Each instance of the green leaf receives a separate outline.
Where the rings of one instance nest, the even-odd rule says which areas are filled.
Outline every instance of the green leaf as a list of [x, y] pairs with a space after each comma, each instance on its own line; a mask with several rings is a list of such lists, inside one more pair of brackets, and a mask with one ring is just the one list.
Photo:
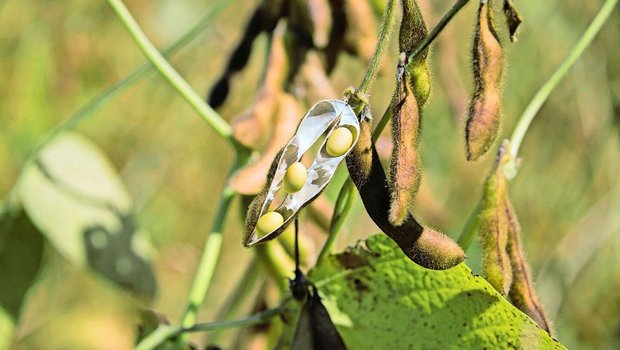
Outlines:
[[564, 348], [560, 343], [553, 339], [529, 318], [503, 298], [481, 277], [475, 276], [464, 263], [443, 271], [429, 270], [414, 264], [401, 251], [396, 244], [384, 235], [370, 236], [364, 246], [360, 244], [342, 253], [331, 257], [311, 272], [310, 278], [319, 290], [323, 302], [349, 349], [461, 349]]
[[134, 222], [131, 200], [118, 174], [103, 152], [94, 144], [84, 137], [74, 133], [65, 133], [56, 138], [41, 150], [36, 161], [31, 162], [26, 166], [18, 185], [18, 196], [25, 210], [34, 223], [58, 251], [69, 260], [79, 266], [87, 266], [125, 289], [152, 297], [157, 289], [154, 273], [149, 261], [151, 246], [143, 232], [139, 231]]
[[15, 327], [15, 323], [11, 315], [4, 309], [0, 306], [0, 349], [9, 349], [12, 341]]
[[[26, 214], [20, 211], [19, 213], [0, 212], [0, 307], [16, 322], [19, 318], [21, 307], [27, 292], [35, 280], [41, 266], [43, 247], [43, 239], [41, 235], [28, 218]], [[0, 334], [0, 338], [5, 337]]]

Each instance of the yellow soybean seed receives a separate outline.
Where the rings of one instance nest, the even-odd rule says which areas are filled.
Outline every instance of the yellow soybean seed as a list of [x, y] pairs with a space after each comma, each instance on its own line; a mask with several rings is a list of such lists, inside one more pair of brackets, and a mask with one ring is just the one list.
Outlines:
[[307, 171], [304, 165], [300, 162], [296, 162], [289, 166], [285, 174], [283, 184], [284, 190], [288, 193], [294, 193], [300, 190], [305, 184], [307, 177]]
[[277, 212], [268, 212], [259, 218], [256, 227], [257, 233], [261, 236], [268, 234], [274, 231], [283, 224], [284, 220], [281, 214]]
[[351, 146], [353, 142], [353, 136], [351, 132], [348, 128], [344, 127], [340, 127], [333, 131], [328, 140], [326, 146], [326, 150], [329, 155], [333, 157], [337, 157], [342, 155], [348, 151]]

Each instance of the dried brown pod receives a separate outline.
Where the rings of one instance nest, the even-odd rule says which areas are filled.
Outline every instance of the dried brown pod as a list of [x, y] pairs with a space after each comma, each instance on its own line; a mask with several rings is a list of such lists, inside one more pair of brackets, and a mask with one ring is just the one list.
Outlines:
[[424, 267], [437, 270], [447, 269], [455, 266], [465, 259], [465, 255], [462, 249], [450, 238], [436, 231], [421, 226], [412, 215], [408, 215], [400, 226], [394, 226], [389, 219], [388, 209], [390, 205], [391, 199], [387, 178], [371, 137], [370, 123], [365, 120], [360, 123], [360, 135], [358, 141], [346, 160], [348, 169], [352, 179], [360, 194], [366, 210], [371, 218], [383, 232], [396, 242], [406, 255], [414, 262]]
[[[402, 0], [403, 13], [399, 35], [399, 44], [400, 52], [404, 52], [408, 56], [417, 48], [428, 34], [428, 30], [418, 4], [416, 0]], [[414, 60], [406, 66], [407, 76], [407, 81], [414, 93], [416, 97], [417, 102], [420, 107], [426, 103], [430, 94], [431, 86], [431, 81], [430, 72], [427, 60], [428, 52], [428, 47]]]
[[230, 184], [237, 193], [245, 195], [252, 195], [260, 192], [264, 184], [265, 178], [272, 161], [279, 151], [287, 142], [295, 130], [302, 114], [302, 109], [295, 97], [289, 94], [281, 93], [277, 97], [277, 105], [276, 116], [272, 122], [272, 129], [268, 143], [258, 159], [252, 163], [240, 169], [231, 177]]
[[305, 60], [300, 69], [299, 74], [295, 77], [294, 86], [295, 95], [300, 99], [310, 105], [319, 100], [333, 98], [338, 96], [328, 77], [325, 69], [322, 64], [317, 52], [314, 50], [310, 50], [307, 54]]
[[345, 7], [345, 0], [328, 0], [331, 11], [331, 30], [330, 30], [328, 43], [322, 53], [324, 58], [325, 72], [330, 75], [336, 65], [339, 56], [342, 51], [348, 26], [347, 21], [347, 15]]
[[276, 117], [279, 104], [279, 96], [283, 90], [289, 69], [289, 61], [284, 41], [286, 26], [284, 22], [280, 22], [273, 31], [271, 38], [270, 52], [267, 61], [263, 83], [257, 99], [249, 110], [234, 119], [231, 123], [235, 139], [245, 146], [254, 149], [260, 147], [261, 137], [264, 138], [269, 135], [269, 129], [274, 124], [273, 120]]
[[511, 41], [513, 42], [517, 41], [516, 33], [522, 22], [522, 18], [518, 10], [514, 4], [512, 0], [504, 0], [503, 5], [503, 11], [505, 15]]
[[398, 69], [403, 73], [397, 80], [397, 88], [392, 101], [392, 139], [393, 143], [392, 156], [390, 162], [390, 177], [392, 194], [389, 215], [390, 222], [396, 226], [401, 225], [408, 216], [420, 183], [421, 173], [417, 147], [419, 136], [421, 116], [417, 101], [406, 80], [403, 65]]
[[284, 14], [286, 8], [284, 0], [264, 0], [254, 12], [247, 25], [241, 40], [233, 52], [225, 70], [220, 78], [214, 85], [211, 90], [207, 99], [210, 106], [217, 108], [223, 104], [226, 99], [230, 89], [230, 80], [235, 74], [243, 69], [248, 62], [253, 44], [260, 33], [264, 31], [269, 32], [273, 31], [279, 20]]
[[288, 17], [290, 29], [303, 41], [304, 45], [308, 47], [324, 48], [327, 44], [331, 27], [331, 21], [330, 8], [327, 0], [292, 0], [288, 2]]
[[509, 224], [506, 209], [507, 187], [503, 168], [509, 159], [508, 143], [504, 143], [500, 148], [494, 168], [488, 176], [484, 186], [479, 223], [479, 236], [482, 248], [483, 274], [485, 278], [502, 295], [508, 295], [512, 281], [512, 271], [509, 257], [506, 250], [508, 239]]
[[481, 0], [478, 12], [478, 18], [475, 31], [473, 47], [473, 62], [474, 92], [469, 105], [468, 119], [466, 125], [466, 146], [467, 160], [474, 161], [487, 152], [496, 139], [499, 132], [500, 120], [500, 108], [501, 82], [503, 71], [503, 54], [502, 47], [494, 26], [491, 0]]
[[546, 314], [544, 308], [537, 295], [533, 282], [532, 276], [529, 265], [526, 259], [521, 242], [521, 227], [513, 207], [508, 197], [505, 201], [506, 214], [508, 219], [508, 239], [507, 250], [511, 263], [513, 275], [513, 280], [509, 294], [512, 304], [528, 315], [543, 329], [553, 336], [552, 324], [550, 320]]
[[343, 0], [345, 5], [345, 11], [347, 27], [345, 36], [344, 47], [343, 47], [346, 52], [359, 57], [366, 62], [370, 61], [373, 54], [377, 40], [377, 30], [374, 16], [372, 8], [368, 1], [350, 0]]
[[333, 17], [331, 14], [331, 9], [328, 0], [307, 0], [313, 27], [313, 42], [315, 47], [319, 49], [324, 49], [328, 44], [333, 23], [332, 24]]

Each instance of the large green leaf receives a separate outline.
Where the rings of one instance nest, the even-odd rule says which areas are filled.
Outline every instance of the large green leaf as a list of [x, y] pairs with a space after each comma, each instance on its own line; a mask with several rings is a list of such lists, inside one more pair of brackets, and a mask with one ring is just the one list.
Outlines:
[[152, 296], [156, 288], [155, 276], [148, 259], [149, 255], [150, 245], [145, 235], [137, 229], [133, 219], [131, 200], [112, 164], [98, 147], [86, 138], [74, 133], [65, 133], [52, 141], [39, 153], [37, 160], [28, 164], [19, 181], [18, 190], [19, 198], [24, 208], [35, 224], [61, 254], [77, 265], [90, 267], [97, 272], [123, 288]]
[[0, 214], [0, 309], [4, 309], [14, 322], [18, 320], [20, 311], [25, 295], [34, 281], [40, 269], [43, 250], [43, 238], [24, 213], [20, 211], [16, 213], [5, 212]]
[[411, 262], [391, 240], [384, 235], [370, 236], [366, 242], [337, 255], [329, 257], [323, 264], [312, 271], [310, 277], [319, 290], [324, 303], [349, 349], [504, 349], [523, 348], [528, 349], [551, 348], [560, 349], [564, 347], [536, 325], [530, 318], [514, 307], [502, 297], [481, 277], [474, 275], [464, 263], [448, 270], [438, 271], [426, 269]]

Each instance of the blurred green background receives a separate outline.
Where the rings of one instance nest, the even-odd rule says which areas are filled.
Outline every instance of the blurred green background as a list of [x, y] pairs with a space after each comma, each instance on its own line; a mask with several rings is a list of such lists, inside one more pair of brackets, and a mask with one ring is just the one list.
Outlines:
[[[525, 248], [537, 279], [543, 303], [548, 306], [561, 342], [573, 349], [620, 349], [620, 11], [617, 7], [598, 37], [550, 97], [527, 134], [521, 152], [524, 161], [518, 176], [510, 185], [510, 193], [523, 227]], [[149, 232], [157, 251], [154, 262], [160, 289], [152, 307], [176, 321], [180, 315], [205, 238], [215, 213], [215, 206], [233, 155], [227, 144], [214, 133], [155, 72], [110, 101], [76, 128], [96, 142], [109, 155], [134, 199], [140, 224]], [[97, 94], [131, 72], [144, 58], [104, 1], [61, 1], [7, 0], [0, 1], [0, 198], [8, 197], [27, 158], [41, 137]], [[470, 164], [464, 158], [463, 119], [472, 80], [469, 55], [476, 8], [474, 0], [451, 23], [432, 49], [433, 93], [425, 111], [421, 150], [424, 169], [422, 188], [417, 200], [417, 217], [456, 238], [480, 195], [481, 185], [494, 157]], [[130, 349], [138, 320], [136, 304], [105, 281], [69, 264], [49, 246], [45, 253], [45, 265], [24, 306], [12, 346], [16, 349]], [[525, 20], [516, 43], [510, 44], [502, 27], [508, 65], [504, 88], [503, 137], [509, 137], [514, 123], [540, 85], [550, 76], [596, 13], [602, 1], [547, 1], [516, 1]], [[223, 70], [229, 56], [258, 1], [237, 1], [225, 9], [201, 35], [170, 61], [200, 94], [204, 96]], [[125, 2], [156, 46], [164, 47], [187, 31], [212, 5], [212, 1], [182, 0], [133, 0]], [[251, 259], [253, 253], [241, 246], [242, 222], [237, 202], [228, 217], [221, 260], [199, 320], [212, 320]], [[219, 111], [227, 121], [247, 109], [256, 96], [268, 41], [264, 34], [257, 41], [247, 68], [234, 79], [228, 101]], [[385, 109], [392, 93], [396, 48], [393, 44], [370, 98], [376, 115]], [[358, 199], [337, 245], [341, 248], [378, 230], [366, 216]], [[360, 83], [366, 64], [359, 59], [343, 55], [331, 77], [336, 92]], [[420, 1], [430, 28], [453, 1]], [[468, 265], [480, 270], [476, 245], [470, 248]], [[222, 338], [222, 345], [231, 345], [231, 336]], [[202, 342], [202, 334], [192, 338]]]

